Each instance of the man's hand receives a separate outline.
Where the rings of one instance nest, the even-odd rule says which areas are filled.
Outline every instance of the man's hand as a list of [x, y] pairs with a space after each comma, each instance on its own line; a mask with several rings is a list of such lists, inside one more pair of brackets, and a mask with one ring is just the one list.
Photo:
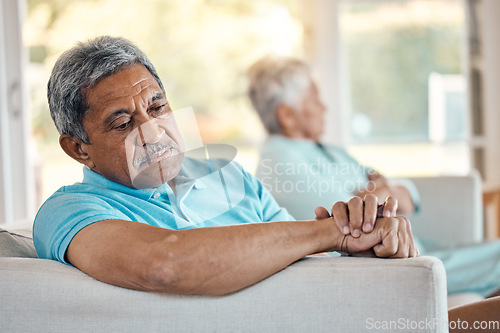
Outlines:
[[340, 251], [355, 255], [361, 252], [369, 251], [373, 251], [376, 256], [381, 257], [398, 258], [415, 257], [419, 255], [418, 250], [415, 244], [408, 219], [402, 216], [397, 217], [396, 214], [398, 204], [397, 200], [392, 197], [388, 197], [384, 204], [380, 205], [376, 196], [372, 195], [366, 195], [364, 200], [359, 197], [353, 197], [347, 203], [343, 202], [338, 202], [333, 205], [331, 216], [324, 207], [317, 207], [315, 211], [317, 219], [333, 218], [338, 229], [343, 235], [339, 245]]
[[338, 202], [333, 205], [331, 214], [323, 207], [318, 207], [315, 209], [316, 219], [321, 219], [330, 217], [334, 217], [337, 226], [344, 235], [351, 235], [355, 238], [360, 237], [362, 232], [369, 233], [374, 229], [376, 218], [387, 217], [395, 217], [397, 212], [398, 204], [397, 200], [392, 197], [388, 197], [383, 204], [379, 205], [378, 199], [375, 195], [369, 194], [364, 197], [364, 200], [359, 197], [352, 197], [347, 203], [343, 202]]
[[344, 235], [341, 246], [341, 251], [354, 255], [358, 253], [372, 249], [377, 257], [398, 258], [418, 257], [419, 253], [414, 241], [409, 221], [406, 217], [401, 216], [397, 217], [380, 218], [371, 233], [363, 233], [360, 237], [356, 238], [351, 235]]

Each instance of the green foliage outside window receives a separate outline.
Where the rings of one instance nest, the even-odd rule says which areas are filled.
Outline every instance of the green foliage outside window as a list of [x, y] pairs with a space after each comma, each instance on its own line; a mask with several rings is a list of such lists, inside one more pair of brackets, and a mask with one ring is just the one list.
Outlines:
[[344, 80], [342, 81], [345, 99], [343, 104], [348, 111], [350, 117], [361, 114], [370, 121], [371, 132], [365, 136], [356, 134], [355, 129], [351, 133], [351, 140], [355, 142], [389, 142], [409, 140], [416, 141], [426, 141], [428, 137], [428, 85], [429, 75], [433, 72], [444, 74], [463, 74], [463, 61], [465, 38], [464, 11], [462, 1], [452, 0], [439, 0], [433, 1], [411, 0], [407, 1], [343, 1], [342, 11], [341, 30]]

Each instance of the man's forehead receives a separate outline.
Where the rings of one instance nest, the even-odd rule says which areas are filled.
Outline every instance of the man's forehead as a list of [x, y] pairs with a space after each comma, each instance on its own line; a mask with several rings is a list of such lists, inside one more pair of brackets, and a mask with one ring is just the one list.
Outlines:
[[153, 90], [161, 90], [156, 80], [148, 70], [143, 65], [135, 65], [119, 71], [101, 80], [93, 87], [88, 90], [98, 95], [118, 96], [131, 95], [136, 95], [149, 88]]
[[[156, 95], [159, 88], [154, 79], [142, 79], [137, 82], [121, 86], [123, 87], [117, 87], [114, 89], [107, 89], [97, 93], [99, 94], [106, 95], [109, 100], [116, 99], [123, 97], [133, 97], [141, 94], [142, 93], [147, 93], [148, 97], [151, 97], [152, 95]], [[109, 88], [114, 88], [112, 87], [106, 86]]]
[[141, 65], [138, 67], [134, 66], [120, 71], [99, 81], [95, 86], [87, 90], [86, 98], [89, 106], [89, 109], [85, 116], [84, 121], [91, 120], [101, 122], [101, 120], [106, 121], [110, 115], [119, 111], [128, 110], [132, 112], [135, 108], [134, 104], [138, 96], [141, 104], [145, 103], [147, 105], [155, 101], [166, 98], [162, 90], [154, 78], [145, 67]]

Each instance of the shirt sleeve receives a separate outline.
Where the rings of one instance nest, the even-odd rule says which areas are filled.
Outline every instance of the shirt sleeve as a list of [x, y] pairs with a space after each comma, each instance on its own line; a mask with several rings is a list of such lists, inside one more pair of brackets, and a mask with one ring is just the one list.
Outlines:
[[36, 216], [33, 228], [34, 244], [40, 258], [57, 260], [68, 265], [65, 254], [70, 242], [75, 235], [86, 226], [99, 221], [115, 219], [126, 220], [131, 220], [118, 210], [114, 209], [107, 203], [97, 196], [83, 193], [71, 193], [57, 192], [52, 197], [48, 199], [40, 209]]

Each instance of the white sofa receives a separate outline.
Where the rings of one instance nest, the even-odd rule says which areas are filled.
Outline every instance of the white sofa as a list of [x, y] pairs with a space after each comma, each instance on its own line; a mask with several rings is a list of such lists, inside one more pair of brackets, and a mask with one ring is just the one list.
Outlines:
[[[417, 187], [420, 195], [421, 203], [421, 208], [418, 213], [410, 217], [413, 233], [426, 244], [426, 250], [436, 250], [474, 244], [484, 241], [484, 223], [482, 193], [482, 183], [479, 173], [474, 170], [467, 176], [448, 176], [411, 178]], [[448, 295], [448, 308], [481, 300], [482, 296], [473, 292]]]
[[[386, 259], [342, 257], [308, 257], [255, 285], [230, 295], [220, 297], [188, 296], [133, 291], [101, 283], [72, 267], [53, 261], [36, 258], [31, 239], [21, 232], [0, 232], [0, 332], [265, 332], [362, 332], [366, 331], [447, 332], [447, 308], [446, 277], [442, 263], [435, 258], [427, 257], [394, 260]], [[413, 228], [420, 237], [430, 241], [442, 239], [461, 244], [477, 241], [482, 233], [477, 225], [482, 220], [475, 209], [480, 209], [481, 203], [477, 196], [478, 177], [474, 175], [469, 177], [449, 177], [414, 179], [422, 195], [422, 212], [413, 218]], [[444, 202], [449, 199], [460, 208], [468, 211], [450, 217], [446, 212], [429, 208], [427, 202]], [[450, 225], [455, 232], [450, 235]]]
[[420, 211], [415, 216], [410, 216], [413, 232], [427, 244], [429, 248], [436, 249], [447, 247], [460, 246], [482, 242], [484, 238], [484, 223], [481, 179], [478, 172], [474, 171], [468, 176], [448, 176], [411, 178], [417, 187], [420, 196], [421, 206]]
[[[53, 261], [27, 258], [0, 258], [0, 319], [2, 332], [283, 332], [361, 332], [385, 325], [405, 325], [413, 332], [446, 332], [446, 282], [444, 270], [440, 261], [430, 257], [402, 260], [387, 260], [381, 259], [308, 257], [255, 285], [233, 294], [220, 297], [188, 296], [141, 292], [119, 288], [96, 281], [74, 268]], [[419, 324], [422, 330], [412, 330]]]
[[[23, 258], [0, 258], [0, 319], [2, 332], [358, 332], [369, 331], [382, 325], [407, 325], [410, 332], [447, 332], [446, 283], [444, 269], [438, 260], [428, 257], [404, 260], [393, 260], [358, 258], [337, 258], [315, 257], [302, 260], [282, 271], [255, 285], [230, 295], [219, 297], [189, 296], [141, 292], [119, 288], [96, 281], [76, 269], [53, 261]], [[421, 326], [422, 330], [414, 330], [416, 324]]]

